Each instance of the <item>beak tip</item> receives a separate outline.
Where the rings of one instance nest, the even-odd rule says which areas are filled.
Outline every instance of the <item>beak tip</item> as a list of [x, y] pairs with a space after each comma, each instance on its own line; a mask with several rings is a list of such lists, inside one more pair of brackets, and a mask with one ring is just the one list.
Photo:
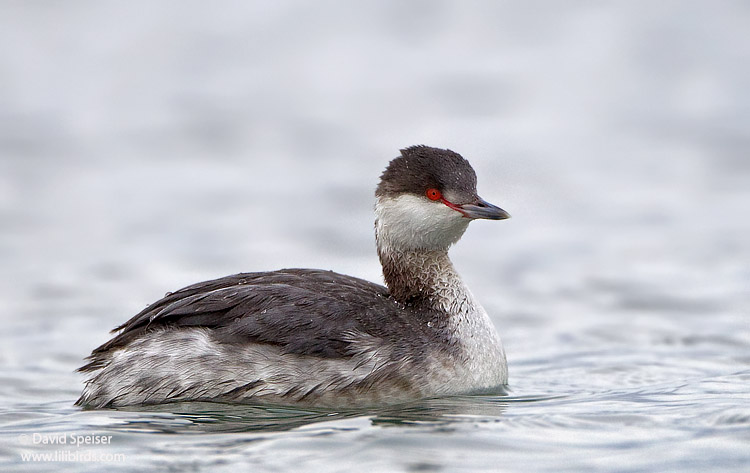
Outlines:
[[487, 202], [480, 198], [476, 204], [466, 205], [461, 206], [463, 210], [464, 215], [472, 219], [504, 220], [510, 218], [510, 214], [501, 208]]

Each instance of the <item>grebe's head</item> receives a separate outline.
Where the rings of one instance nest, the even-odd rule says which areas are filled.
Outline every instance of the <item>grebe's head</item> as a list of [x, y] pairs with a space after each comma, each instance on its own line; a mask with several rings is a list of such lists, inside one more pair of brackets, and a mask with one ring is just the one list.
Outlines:
[[478, 196], [476, 189], [476, 174], [468, 161], [453, 151], [423, 146], [413, 146], [400, 151], [402, 155], [392, 160], [382, 175], [376, 191], [376, 236], [378, 247], [381, 252], [446, 249], [459, 240], [470, 222], [475, 219], [488, 219], [497, 220], [506, 219], [511, 216], [500, 208], [485, 201]]

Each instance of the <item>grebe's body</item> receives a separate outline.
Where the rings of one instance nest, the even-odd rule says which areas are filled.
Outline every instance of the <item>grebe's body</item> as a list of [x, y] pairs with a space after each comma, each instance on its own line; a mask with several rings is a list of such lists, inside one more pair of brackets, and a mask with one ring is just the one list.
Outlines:
[[189, 286], [164, 297], [116, 329], [120, 333], [94, 351], [81, 371], [92, 373], [77, 404], [96, 408], [184, 401], [262, 402], [345, 407], [391, 403], [424, 397], [487, 391], [507, 383], [507, 371], [504, 350], [489, 317], [459, 277], [448, 257], [448, 248], [459, 239], [473, 218], [504, 219], [509, 215], [476, 195], [476, 175], [467, 161], [452, 151], [419, 146], [406, 149], [386, 168], [376, 192], [376, 239], [387, 288], [361, 279], [321, 270], [297, 269], [240, 274]]

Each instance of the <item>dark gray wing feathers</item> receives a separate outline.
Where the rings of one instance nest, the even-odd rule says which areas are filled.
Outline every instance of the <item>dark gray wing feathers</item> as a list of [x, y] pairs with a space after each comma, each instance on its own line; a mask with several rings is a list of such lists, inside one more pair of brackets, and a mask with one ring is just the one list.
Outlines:
[[328, 271], [300, 269], [289, 269], [271, 272], [239, 274], [192, 285], [175, 292], [152, 304], [113, 331], [120, 331], [113, 338], [93, 351], [88, 363], [80, 371], [93, 371], [105, 363], [110, 351], [124, 346], [149, 331], [167, 329], [176, 330], [192, 327], [200, 327], [211, 330], [213, 338], [220, 343], [266, 343], [280, 346], [286, 352], [324, 357], [346, 357], [352, 354], [350, 333], [364, 333], [379, 337], [392, 338], [392, 330], [408, 322], [403, 320], [403, 307], [390, 297], [385, 287], [360, 279]]

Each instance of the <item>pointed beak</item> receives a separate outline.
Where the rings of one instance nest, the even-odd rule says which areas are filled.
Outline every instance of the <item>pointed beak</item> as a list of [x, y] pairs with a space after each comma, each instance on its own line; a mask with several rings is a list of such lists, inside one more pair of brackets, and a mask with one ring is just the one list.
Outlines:
[[459, 205], [460, 210], [464, 215], [465, 217], [473, 219], [483, 219], [498, 220], [507, 219], [511, 217], [506, 211], [478, 197], [475, 203]]

